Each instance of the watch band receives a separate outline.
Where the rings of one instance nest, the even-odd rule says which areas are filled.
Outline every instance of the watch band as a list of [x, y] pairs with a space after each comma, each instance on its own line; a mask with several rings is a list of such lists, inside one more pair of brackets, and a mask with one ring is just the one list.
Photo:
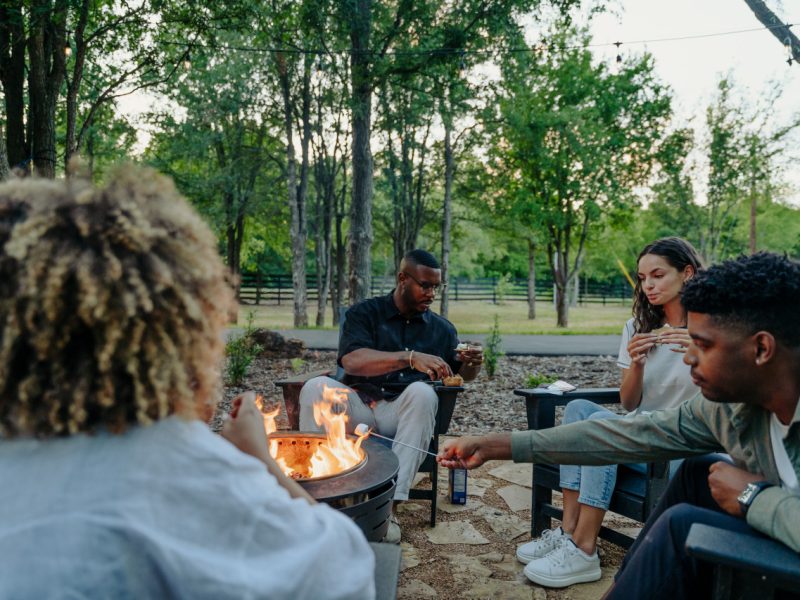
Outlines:
[[774, 485], [768, 481], [755, 481], [748, 484], [738, 498], [738, 501], [744, 517], [746, 515], [753, 501], [761, 491]]

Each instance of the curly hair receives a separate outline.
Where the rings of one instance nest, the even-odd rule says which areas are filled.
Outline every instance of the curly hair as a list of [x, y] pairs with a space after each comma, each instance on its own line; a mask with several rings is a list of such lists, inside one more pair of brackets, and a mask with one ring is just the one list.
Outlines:
[[[662, 257], [673, 267], [682, 272], [687, 266], [691, 266], [696, 274], [703, 268], [702, 260], [693, 246], [687, 241], [678, 237], [665, 237], [646, 245], [637, 258], [637, 265], [643, 256], [650, 254]], [[632, 310], [634, 318], [634, 329], [636, 333], [646, 333], [663, 325], [665, 320], [664, 307], [651, 304], [642, 288], [642, 281], [637, 278], [634, 289], [634, 296]]]
[[796, 304], [800, 298], [800, 263], [773, 253], [761, 252], [750, 256], [744, 256], [712, 266], [687, 283], [682, 298], [683, 307], [688, 311], [710, 315], [715, 322], [742, 329], [750, 334], [760, 331], [768, 331], [780, 342], [792, 348], [800, 348], [800, 313]]
[[86, 181], [73, 179], [63, 182], [27, 180], [0, 185], [0, 205], [25, 198], [30, 209], [27, 219], [17, 219], [0, 254], [15, 279], [0, 290], [0, 430], [5, 437], [28, 435], [42, 438], [93, 432], [102, 428], [118, 434], [131, 425], [146, 425], [173, 414], [188, 418], [205, 418], [218, 388], [223, 343], [221, 333], [231, 307], [232, 295], [226, 271], [216, 251], [215, 239], [208, 227], [180, 196], [170, 180], [148, 169], [119, 168], [102, 188], [95, 188]]

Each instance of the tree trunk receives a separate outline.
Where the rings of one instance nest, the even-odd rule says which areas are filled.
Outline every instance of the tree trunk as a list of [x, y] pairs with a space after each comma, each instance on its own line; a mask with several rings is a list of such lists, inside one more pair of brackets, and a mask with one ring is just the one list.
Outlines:
[[343, 224], [347, 194], [347, 174], [346, 163], [343, 163], [342, 178], [342, 188], [336, 201], [335, 220], [335, 235], [336, 239], [335, 250], [335, 270], [336, 274], [334, 282], [335, 288], [333, 292], [332, 299], [333, 325], [338, 327], [340, 319], [340, 310], [344, 302], [345, 291], [347, 284], [345, 275], [346, 267], [346, 252], [345, 241], [343, 231]]
[[370, 145], [372, 86], [370, 68], [370, 41], [372, 0], [354, 0], [350, 22], [351, 51], [352, 141], [352, 203], [350, 209], [349, 256], [349, 299], [351, 304], [366, 299], [370, 293], [372, 226], [373, 165]]
[[783, 23], [771, 9], [767, 7], [763, 0], [745, 0], [745, 2], [755, 15], [758, 20], [785, 46], [789, 47], [792, 59], [787, 58], [791, 66], [791, 59], [800, 63], [800, 39], [793, 33], [788, 25]]
[[[452, 189], [455, 167], [454, 155], [452, 145], [452, 120], [448, 115], [444, 120], [445, 131], [444, 142], [444, 151], [445, 173], [443, 208], [441, 273], [443, 282], [447, 282], [449, 275], [449, 261], [451, 246], [452, 206]], [[449, 306], [448, 287], [443, 287], [440, 303], [440, 314], [447, 319]]]
[[64, 167], [66, 173], [71, 158], [78, 150], [76, 140], [76, 131], [78, 95], [83, 76], [86, 53], [86, 45], [84, 34], [88, 19], [89, 5], [89, 0], [83, 0], [80, 9], [80, 13], [77, 26], [74, 33], [75, 43], [75, 56], [71, 79], [67, 82], [66, 111], [66, 129]]
[[756, 219], [757, 197], [754, 189], [751, 190], [750, 209], [749, 245], [751, 255], [755, 254], [757, 246], [757, 226]]
[[2, 127], [0, 127], [0, 182], [4, 181], [8, 178], [9, 172], [8, 158], [6, 149], [4, 132]]
[[25, 42], [24, 19], [21, 0], [15, 7], [9, 2], [0, 3], [0, 80], [4, 92], [6, 125], [5, 139], [9, 166], [23, 168], [31, 153], [26, 138], [25, 115]]
[[557, 322], [557, 327], [568, 327], [568, 313], [569, 305], [567, 301], [567, 291], [565, 286], [561, 283], [556, 283], [556, 300]]
[[331, 232], [333, 216], [335, 205], [334, 175], [335, 171], [327, 157], [318, 156], [315, 183], [318, 201], [316, 247], [317, 281], [318, 300], [317, 305], [316, 325], [320, 327], [324, 326], [326, 308], [331, 286], [332, 276], [331, 272], [334, 259], [334, 252], [331, 246]]
[[569, 281], [568, 274], [568, 258], [562, 249], [557, 247], [554, 253], [552, 253], [552, 270], [555, 289], [555, 300], [557, 316], [557, 327], [568, 327], [568, 318], [569, 306], [567, 297], [567, 293]]
[[294, 106], [292, 102], [288, 69], [285, 55], [278, 53], [276, 57], [279, 78], [282, 94], [284, 118], [284, 129], [286, 137], [287, 193], [291, 216], [290, 223], [290, 234], [292, 251], [293, 309], [294, 327], [304, 327], [308, 326], [307, 307], [307, 297], [305, 263], [306, 234], [306, 220], [304, 200], [300, 195], [301, 190], [297, 180], [293, 127], [293, 113]]
[[536, 318], [536, 291], [535, 284], [536, 280], [535, 261], [535, 254], [536, 246], [533, 239], [528, 239], [528, 263], [529, 267], [528, 272], [528, 288], [527, 292], [528, 310], [528, 319], [532, 320]]
[[55, 108], [65, 73], [65, 60], [64, 49], [66, 38], [66, 2], [62, 0], [57, 1], [52, 11], [48, 0], [37, 0], [31, 7], [30, 32], [28, 41], [29, 71], [30, 129], [34, 171], [40, 176], [50, 178], [55, 177], [56, 151]]

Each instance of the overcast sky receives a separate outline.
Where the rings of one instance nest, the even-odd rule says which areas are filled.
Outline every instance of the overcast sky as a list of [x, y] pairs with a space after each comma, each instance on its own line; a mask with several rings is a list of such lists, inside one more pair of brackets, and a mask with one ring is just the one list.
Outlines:
[[[623, 44], [621, 50], [640, 52], [646, 48], [655, 57], [657, 73], [674, 89], [676, 115], [680, 121], [694, 116], [698, 127], [702, 124], [706, 107], [714, 95], [720, 76], [730, 73], [741, 95], [754, 107], [763, 96], [773, 80], [785, 88], [774, 115], [775, 124], [785, 124], [792, 115], [800, 112], [800, 64], [786, 65], [787, 51], [770, 31], [763, 30], [680, 41], [651, 42], [646, 44]], [[729, 32], [761, 28], [761, 24], [743, 0], [621, 0], [623, 10], [617, 15], [603, 15], [593, 18], [591, 30], [596, 43], [658, 39]], [[791, 30], [800, 36], [800, 0], [768, 0], [767, 4], [779, 13], [783, 22], [798, 24]], [[789, 168], [787, 176], [796, 189], [791, 198], [793, 204], [800, 205], [800, 166]], [[791, 155], [800, 165], [800, 135], [794, 135]], [[616, 48], [596, 48], [595, 52], [614, 60]]]

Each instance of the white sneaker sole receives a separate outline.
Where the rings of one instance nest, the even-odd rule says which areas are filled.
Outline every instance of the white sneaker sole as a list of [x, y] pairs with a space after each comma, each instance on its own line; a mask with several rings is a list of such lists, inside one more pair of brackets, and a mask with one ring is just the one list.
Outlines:
[[519, 550], [516, 553], [516, 557], [518, 561], [524, 565], [526, 565], [530, 562], [544, 556], [535, 556], [528, 554], [520, 553]]
[[580, 583], [587, 583], [597, 581], [602, 577], [602, 570], [598, 567], [596, 571], [591, 571], [578, 574], [559, 577], [544, 575], [536, 573], [529, 573], [527, 569], [524, 572], [525, 576], [531, 581], [543, 586], [553, 588], [561, 588]]

